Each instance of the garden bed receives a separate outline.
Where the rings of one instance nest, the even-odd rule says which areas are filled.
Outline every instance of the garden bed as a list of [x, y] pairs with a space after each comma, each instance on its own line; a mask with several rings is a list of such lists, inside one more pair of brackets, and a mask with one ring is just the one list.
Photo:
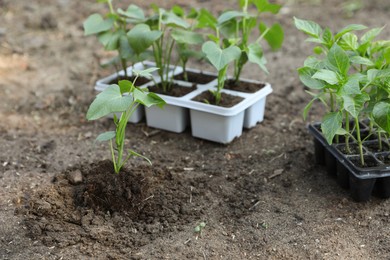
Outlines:
[[[270, 76], [248, 71], [244, 77], [272, 83], [274, 92], [267, 100], [267, 111], [263, 123], [249, 130], [244, 130], [240, 138], [227, 146], [193, 138], [188, 129], [180, 134], [150, 128], [143, 122], [128, 125], [128, 132], [136, 141], [128, 144], [135, 150], [149, 157], [153, 163], [152, 168], [140, 159], [127, 166], [126, 186], [147, 180], [146, 190], [138, 199], [142, 209], [134, 215], [134, 205], [118, 211], [78, 202], [73, 195], [79, 185], [71, 184], [66, 176], [71, 173], [89, 176], [99, 162], [110, 158], [106, 144], [94, 144], [94, 139], [100, 132], [112, 129], [111, 120], [86, 122], [85, 113], [94, 96], [93, 85], [97, 79], [112, 74], [111, 69], [101, 70], [97, 63], [111, 59], [92, 38], [83, 38], [82, 22], [88, 14], [102, 7], [93, 1], [55, 1], [39, 0], [34, 5], [21, 1], [0, 1], [0, 94], [5, 102], [0, 102], [0, 209], [0, 259], [98, 259], [306, 259], [389, 259], [390, 234], [388, 229], [390, 201], [374, 198], [367, 203], [355, 203], [346, 191], [338, 187], [335, 179], [329, 178], [325, 169], [315, 164], [312, 142], [301, 116], [304, 104], [310, 100], [299, 81], [295, 71], [311, 51], [303, 41], [305, 36], [297, 32], [292, 21], [293, 16], [316, 20], [333, 28], [340, 28], [346, 24], [361, 23], [371, 27], [380, 27], [388, 22], [388, 1], [365, 1], [365, 7], [351, 18], [346, 18], [338, 1], [324, 1], [320, 6], [306, 1], [293, 1], [283, 9], [278, 18], [285, 28], [286, 42], [281, 52], [267, 54]], [[216, 12], [229, 7], [227, 1], [177, 1], [188, 6], [201, 6]], [[201, 235], [193, 230], [202, 222], [206, 223]], [[388, 39], [389, 31], [385, 28], [382, 35]], [[197, 62], [190, 66], [200, 69]], [[142, 1], [134, 1], [135, 4], [144, 5]], [[320, 118], [309, 118], [315, 122]]]

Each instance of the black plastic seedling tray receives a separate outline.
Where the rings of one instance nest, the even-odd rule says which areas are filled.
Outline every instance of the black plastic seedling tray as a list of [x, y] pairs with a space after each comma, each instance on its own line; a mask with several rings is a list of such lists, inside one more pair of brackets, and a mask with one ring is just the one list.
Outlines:
[[328, 173], [336, 177], [340, 186], [347, 189], [349, 188], [353, 199], [360, 202], [368, 201], [372, 195], [384, 198], [390, 198], [390, 153], [388, 148], [386, 152], [375, 151], [371, 148], [377, 141], [375, 136], [371, 136], [370, 140], [363, 142], [363, 146], [365, 159], [368, 163], [368, 166], [360, 167], [359, 158], [359, 154], [345, 154], [341, 152], [343, 146], [344, 148], [346, 143], [340, 142], [336, 144], [329, 145], [320, 130], [320, 124], [316, 123], [308, 126], [309, 132], [313, 135], [314, 139], [315, 157], [317, 163], [326, 167]]

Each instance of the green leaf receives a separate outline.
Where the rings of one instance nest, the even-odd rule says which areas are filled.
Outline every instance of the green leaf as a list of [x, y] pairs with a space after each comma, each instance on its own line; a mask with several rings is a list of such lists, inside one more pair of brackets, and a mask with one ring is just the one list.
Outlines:
[[331, 85], [335, 85], [339, 83], [338, 74], [330, 70], [325, 69], [321, 69], [315, 73], [312, 77], [313, 79], [317, 79], [322, 80], [326, 82]]
[[256, 43], [253, 43], [248, 46], [247, 55], [249, 61], [253, 63], [258, 65], [262, 70], [268, 74], [269, 73], [266, 67], [266, 64], [267, 62], [263, 54], [263, 51], [261, 45]]
[[361, 38], [361, 43], [363, 46], [363, 44], [371, 42], [372, 40], [380, 34], [384, 27], [380, 27], [382, 28], [374, 28], [365, 33]]
[[102, 16], [99, 14], [91, 14], [83, 24], [84, 30], [84, 35], [91, 35], [103, 32], [110, 30], [113, 24], [113, 20], [104, 20]]
[[354, 96], [356, 97], [352, 97], [349, 95], [344, 95], [342, 96], [343, 100], [343, 108], [353, 116], [351, 117], [358, 118], [360, 113], [361, 112], [366, 101], [367, 101], [370, 99], [367, 93], [363, 93], [359, 95]]
[[323, 68], [323, 62], [317, 58], [313, 56], [309, 56], [304, 62], [304, 66], [307, 67], [315, 69], [319, 69]]
[[134, 87], [133, 83], [131, 81], [127, 80], [120, 80], [118, 83], [121, 93], [122, 94], [126, 93], [131, 92], [131, 91]]
[[348, 80], [340, 89], [340, 95], [354, 95], [361, 94], [361, 92], [359, 84], [359, 78], [357, 77], [352, 77], [348, 79]]
[[341, 47], [336, 44], [335, 43], [329, 51], [327, 57], [329, 64], [333, 66], [340, 74], [346, 76], [348, 72], [350, 66], [350, 62], [349, 58], [347, 54]]
[[326, 141], [327, 139], [328, 144], [332, 144], [334, 138], [337, 133], [342, 126], [342, 116], [341, 112], [329, 112], [324, 116], [321, 124], [321, 128], [322, 132], [324, 134]]
[[332, 46], [333, 42], [333, 37], [332, 33], [329, 28], [325, 28], [327, 29], [324, 29], [322, 37], [323, 43], [327, 45], [329, 49], [330, 46]]
[[320, 26], [316, 23], [311, 21], [299, 19], [295, 17], [294, 18], [294, 22], [297, 29], [315, 38], [320, 38], [322, 30]]
[[119, 45], [119, 40], [122, 34], [120, 33], [124, 31], [119, 31], [111, 32], [113, 31], [108, 31], [98, 35], [98, 40], [102, 43], [106, 50], [117, 50]]
[[282, 6], [277, 4], [270, 4], [268, 0], [252, 0], [255, 5], [260, 13], [265, 12], [270, 12], [274, 14], [277, 14], [280, 10]]
[[95, 99], [90, 106], [87, 112], [87, 120], [95, 120], [115, 112], [122, 112], [126, 111], [129, 106], [131, 106], [133, 99], [130, 95], [122, 96], [121, 91], [118, 85], [111, 85], [104, 90], [104, 91], [97, 95]]
[[313, 78], [313, 76], [317, 71], [318, 70], [308, 67], [301, 67], [303, 68], [299, 68], [298, 71], [299, 77], [302, 83], [307, 87], [311, 89], [323, 89], [325, 85], [325, 83], [324, 82]]
[[[171, 26], [183, 28], [188, 29], [190, 26], [186, 21], [175, 14], [176, 13], [171, 12], [163, 11], [162, 20], [161, 22], [164, 24]], [[160, 11], [162, 11], [161, 8]]]
[[316, 99], [317, 98], [313, 98], [305, 107], [303, 111], [303, 119], [306, 120], [308, 113], [311, 108], [313, 103]]
[[151, 78], [154, 76], [151, 74], [155, 71], [159, 70], [159, 68], [153, 67], [149, 68], [148, 68], [144, 70], [139, 70], [133, 69], [133, 72], [137, 75], [141, 76], [142, 77]]
[[142, 158], [147, 161], [151, 166], [152, 164], [152, 162], [146, 157], [138, 153], [133, 150], [128, 150], [128, 153], [134, 156]]
[[97, 141], [101, 142], [110, 140], [115, 138], [116, 136], [116, 132], [114, 131], [110, 131], [103, 133], [99, 135], [96, 139], [96, 141]]
[[241, 54], [241, 49], [236, 46], [231, 46], [225, 49], [221, 49], [215, 42], [209, 41], [205, 43], [204, 43], [202, 47], [202, 51], [206, 54], [206, 56], [212, 65], [219, 71], [220, 71], [224, 68], [231, 62], [240, 58]]
[[376, 124], [377, 124], [384, 130], [389, 134], [390, 134], [390, 103], [386, 102], [379, 102], [374, 106], [373, 113], [373, 117]]
[[133, 92], [133, 94], [135, 101], [147, 107], [152, 107], [150, 106], [156, 105], [161, 108], [165, 105], [165, 101], [156, 94], [151, 92], [146, 92], [140, 89], [136, 88], [135, 88]]
[[127, 34], [128, 39], [131, 47], [137, 55], [139, 55], [149, 48], [155, 41], [161, 37], [162, 33], [161, 31], [151, 30], [149, 26], [146, 24], [138, 24], [132, 28]]
[[199, 13], [197, 28], [210, 28], [214, 30], [216, 30], [217, 26], [217, 19], [207, 10], [203, 8], [202, 8]]
[[369, 59], [364, 57], [358, 56], [352, 56], [351, 58], [350, 56], [350, 61], [354, 64], [370, 66], [374, 66], [374, 63]]
[[[283, 29], [281, 25], [277, 23], [276, 23], [272, 25], [272, 26], [265, 35], [264, 38], [268, 43], [269, 45], [274, 51], [280, 48], [281, 48], [282, 44], [284, 40], [284, 33]], [[261, 33], [264, 33], [267, 29], [267, 27], [264, 22], [259, 24], [259, 29]]]
[[128, 18], [130, 18], [131, 21], [136, 21], [140, 22], [145, 21], [145, 15], [143, 10], [139, 7], [136, 5], [132, 4], [130, 5], [129, 5], [126, 11], [122, 10], [123, 9], [118, 9], [118, 13]]
[[134, 54], [132, 49], [130, 47], [128, 39], [126, 36], [127, 35], [121, 35], [119, 39], [119, 54], [121, 58], [121, 59], [125, 59], [127, 60], [131, 58]]
[[173, 31], [172, 29], [171, 35], [174, 40], [180, 43], [189, 44], [200, 44], [204, 42], [202, 35], [198, 33], [192, 31], [179, 29], [174, 29]]
[[218, 17], [217, 22], [219, 26], [223, 24], [228, 21], [232, 20], [236, 21], [238, 17], [245, 17], [246, 15], [246, 13], [237, 11], [225, 11]]
[[349, 25], [348, 25], [342, 29], [335, 35], [335, 39], [336, 41], [341, 37], [347, 33], [352, 31], [363, 30], [367, 28], [366, 26], [359, 24], [351, 24]]
[[339, 44], [340, 48], [341, 47], [345, 50], [357, 50], [359, 46], [358, 43], [358, 38], [355, 34], [349, 33], [345, 33], [347, 34], [344, 34], [338, 44]]

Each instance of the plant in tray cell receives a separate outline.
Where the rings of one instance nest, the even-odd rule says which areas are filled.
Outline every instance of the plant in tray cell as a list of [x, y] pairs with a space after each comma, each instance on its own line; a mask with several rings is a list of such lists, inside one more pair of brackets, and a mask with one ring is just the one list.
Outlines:
[[[321, 130], [329, 144], [337, 142], [339, 134], [345, 136], [346, 150], [350, 153], [350, 138], [358, 144], [360, 157], [360, 164], [365, 166], [362, 144], [364, 140], [361, 135], [359, 122], [366, 117], [371, 118], [372, 125], [376, 122], [374, 114], [379, 117], [378, 109], [382, 111], [382, 107], [378, 107], [378, 100], [382, 105], [388, 98], [388, 92], [384, 91], [386, 84], [378, 84], [382, 77], [388, 74], [387, 70], [379, 65], [382, 55], [376, 55], [384, 49], [378, 48], [377, 43], [373, 41], [381, 29], [377, 28], [367, 31], [360, 39], [353, 31], [366, 29], [364, 25], [351, 24], [334, 35], [328, 28], [324, 29], [314, 22], [294, 18], [296, 27], [300, 30], [309, 35], [308, 41], [318, 44], [314, 49], [314, 53], [321, 56], [309, 56], [304, 63], [304, 67], [298, 69], [299, 76], [304, 85], [310, 89], [308, 93], [314, 97], [304, 109], [304, 119], [315, 101], [320, 100], [327, 109], [321, 123]], [[384, 115], [380, 116], [382, 125]], [[381, 67], [378, 71], [377, 66]]]
[[[155, 94], [139, 88], [135, 87], [136, 81], [139, 76], [148, 77], [152, 76], [150, 73], [156, 70], [155, 68], [150, 68], [143, 71], [138, 71], [134, 70], [135, 77], [133, 81], [123, 80], [116, 84], [111, 85], [96, 96], [95, 100], [91, 103], [86, 116], [88, 120], [95, 120], [108, 115], [114, 112], [114, 123], [116, 128], [115, 131], [106, 132], [99, 135], [96, 140], [99, 141], [109, 141], [111, 154], [115, 173], [119, 173], [124, 164], [133, 156], [142, 157], [150, 163], [149, 159], [130, 149], [126, 153], [124, 148], [125, 140], [126, 128], [128, 120], [140, 104], [149, 107], [155, 105], [162, 107], [165, 103], [160, 97]], [[118, 112], [120, 116], [116, 116]]]
[[[190, 29], [190, 25], [186, 20], [179, 16], [172, 10], [167, 11], [154, 5], [153, 7], [155, 14], [148, 18], [147, 23], [152, 29], [161, 32], [161, 37], [153, 43], [153, 57], [157, 67], [159, 68], [158, 73], [161, 79], [161, 88], [164, 93], [168, 93], [171, 89], [173, 85], [173, 77], [170, 72], [173, 64], [174, 68], [176, 65], [173, 59], [173, 52], [176, 42], [188, 44], [193, 44], [196, 38], [189, 29]], [[178, 11], [178, 6], [174, 10]]]
[[175, 6], [171, 9], [177, 16], [187, 21], [190, 21], [188, 30], [178, 28], [172, 31], [171, 34], [172, 38], [176, 41], [178, 57], [180, 63], [183, 69], [183, 79], [188, 82], [187, 62], [192, 58], [200, 59], [204, 58], [203, 53], [194, 47], [199, 46], [205, 41], [203, 35], [195, 31], [198, 25], [198, 21], [200, 14], [197, 10], [193, 9], [187, 14], [185, 12], [180, 6]]
[[[241, 53], [240, 58], [234, 61], [234, 82], [237, 83], [240, 79], [243, 68], [249, 62], [256, 64], [265, 72], [268, 73], [266, 66], [266, 61], [261, 43], [264, 38], [267, 41], [272, 50], [278, 50], [282, 45], [284, 37], [284, 33], [280, 24], [275, 23], [269, 28], [260, 18], [261, 13], [269, 12], [273, 14], [277, 14], [282, 6], [269, 3], [268, 0], [239, 0], [240, 11], [233, 10], [222, 13], [217, 20], [217, 26], [224, 40], [234, 44], [241, 49]], [[255, 34], [254, 31], [255, 29], [259, 31], [259, 37], [252, 41], [250, 37]], [[250, 7], [254, 6], [255, 13], [249, 12]]]
[[217, 90], [210, 90], [214, 97], [214, 104], [219, 105], [221, 101], [221, 91], [223, 88], [225, 83], [227, 71], [229, 63], [239, 59], [241, 52], [239, 48], [234, 45], [227, 46], [225, 47], [222, 43], [222, 47], [217, 44], [220, 42], [218, 38], [216, 42], [212, 41], [208, 41], [203, 44], [202, 49], [210, 63], [213, 65], [218, 72], [217, 83]]
[[103, 17], [99, 14], [91, 14], [83, 24], [84, 27], [85, 35], [96, 35], [100, 43], [102, 43], [106, 50], [113, 51], [117, 51], [118, 55], [110, 62], [114, 64], [119, 61], [124, 72], [125, 78], [128, 78], [127, 66], [129, 62], [133, 65], [137, 62], [143, 62], [151, 54], [148, 50], [156, 40], [161, 37], [161, 32], [157, 31], [152, 31], [148, 25], [144, 23], [146, 20], [143, 10], [134, 4], [130, 5], [127, 10], [119, 9], [115, 11], [112, 4], [112, 0], [97, 0], [101, 3], [107, 3], [110, 12]]

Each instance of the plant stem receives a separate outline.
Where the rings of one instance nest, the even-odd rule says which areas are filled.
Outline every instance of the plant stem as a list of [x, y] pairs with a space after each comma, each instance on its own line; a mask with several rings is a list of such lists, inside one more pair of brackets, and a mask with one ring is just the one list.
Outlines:
[[127, 64], [126, 59], [121, 59], [121, 63], [123, 71], [124, 71], [124, 75], [127, 80], [128, 77], [127, 68]]
[[345, 125], [347, 133], [348, 133], [345, 137], [346, 146], [346, 150], [348, 154], [352, 154], [351, 153], [349, 142], [350, 135], [349, 137], [350, 129], [349, 118], [349, 114], [350, 113], [346, 112], [345, 117], [345, 124], [347, 125]]
[[361, 166], [364, 166], [365, 165], [363, 153], [363, 149], [362, 144], [360, 132], [359, 119], [357, 118], [355, 118], [355, 123], [357, 135], [357, 140], [359, 148], [360, 160]]
[[219, 71], [218, 76], [218, 80], [217, 91], [215, 93], [215, 104], [218, 105], [220, 104], [221, 98], [221, 90], [224, 88], [225, 78], [228, 66], [225, 66], [224, 68]]

